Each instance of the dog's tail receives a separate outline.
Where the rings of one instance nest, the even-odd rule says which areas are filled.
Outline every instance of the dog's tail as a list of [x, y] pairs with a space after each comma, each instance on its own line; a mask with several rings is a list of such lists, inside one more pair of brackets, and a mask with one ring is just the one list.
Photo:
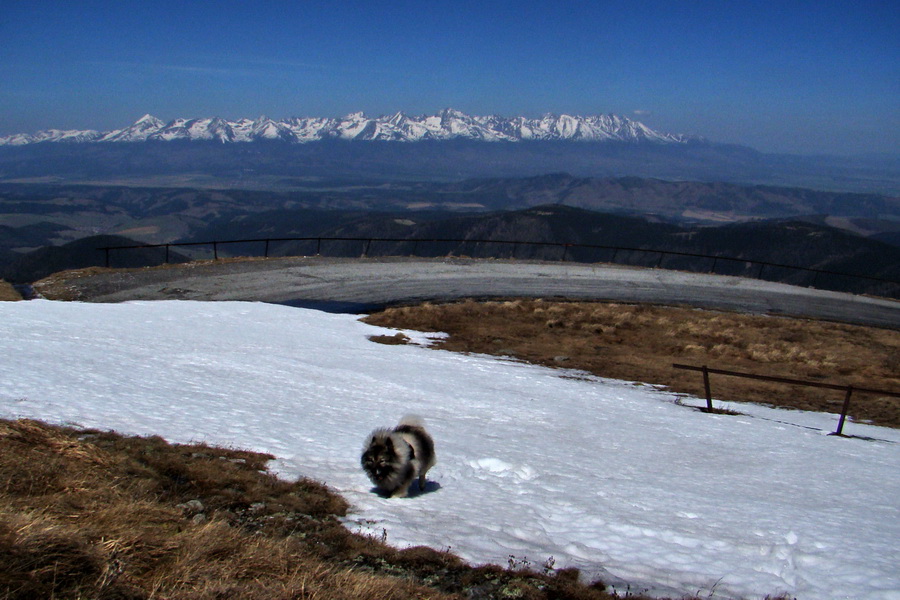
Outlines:
[[423, 418], [417, 415], [413, 414], [407, 414], [400, 419], [399, 426], [406, 426], [424, 428], [425, 424]]

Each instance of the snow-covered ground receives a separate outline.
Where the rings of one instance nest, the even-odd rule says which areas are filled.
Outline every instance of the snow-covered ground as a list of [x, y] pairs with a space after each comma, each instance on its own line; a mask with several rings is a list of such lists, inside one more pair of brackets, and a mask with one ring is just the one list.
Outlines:
[[[0, 417], [27, 417], [136, 434], [159, 434], [174, 442], [198, 441], [269, 452], [279, 457], [272, 468], [286, 479], [304, 475], [326, 482], [353, 503], [347, 526], [387, 537], [388, 543], [446, 548], [475, 563], [527, 560], [539, 568], [552, 556], [556, 567], [579, 566], [586, 577], [671, 595], [694, 594], [714, 598], [756, 598], [785, 591], [803, 600], [900, 598], [900, 431], [849, 423], [844, 432], [859, 438], [832, 437], [836, 416], [739, 405], [745, 416], [708, 416], [679, 404], [693, 401], [650, 386], [603, 379], [488, 357], [372, 343], [367, 336], [384, 331], [359, 322], [356, 317], [259, 303], [158, 301], [115, 304], [36, 302], [0, 303]], [[389, 500], [374, 494], [357, 461], [365, 437], [373, 427], [391, 425], [408, 412], [423, 415], [436, 441], [438, 460], [425, 493]], [[426, 344], [425, 335], [409, 332], [414, 339]]]

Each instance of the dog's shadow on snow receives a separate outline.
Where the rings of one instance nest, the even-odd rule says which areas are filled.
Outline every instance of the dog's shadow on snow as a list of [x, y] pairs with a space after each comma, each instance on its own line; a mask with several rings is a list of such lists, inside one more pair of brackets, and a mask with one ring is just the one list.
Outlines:
[[[437, 492], [441, 487], [440, 483], [435, 481], [426, 481], [424, 489], [420, 490], [418, 484], [414, 482], [414, 483], [410, 485], [406, 498], [414, 498]], [[374, 487], [369, 491], [383, 498], [389, 498], [390, 496], [381, 489], [382, 488]]]

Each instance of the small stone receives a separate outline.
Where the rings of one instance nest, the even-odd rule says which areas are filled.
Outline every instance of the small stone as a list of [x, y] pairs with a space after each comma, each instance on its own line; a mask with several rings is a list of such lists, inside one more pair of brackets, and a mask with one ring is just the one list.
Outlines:
[[205, 508], [203, 504], [200, 500], [194, 499], [176, 506], [185, 512], [196, 513], [202, 512]]

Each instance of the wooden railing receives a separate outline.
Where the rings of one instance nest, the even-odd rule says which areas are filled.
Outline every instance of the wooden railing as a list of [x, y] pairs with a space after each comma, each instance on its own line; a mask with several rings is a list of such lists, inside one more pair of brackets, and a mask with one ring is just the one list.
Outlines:
[[843, 435], [842, 431], [849, 408], [853, 392], [900, 398], [900, 393], [863, 387], [795, 379], [782, 377], [756, 374], [711, 368], [705, 365], [701, 366], [684, 365], [675, 363], [672, 368], [702, 372], [704, 388], [708, 412], [713, 410], [711, 387], [709, 375], [714, 374], [745, 378], [763, 381], [842, 391], [845, 395], [837, 427], [833, 435]]

